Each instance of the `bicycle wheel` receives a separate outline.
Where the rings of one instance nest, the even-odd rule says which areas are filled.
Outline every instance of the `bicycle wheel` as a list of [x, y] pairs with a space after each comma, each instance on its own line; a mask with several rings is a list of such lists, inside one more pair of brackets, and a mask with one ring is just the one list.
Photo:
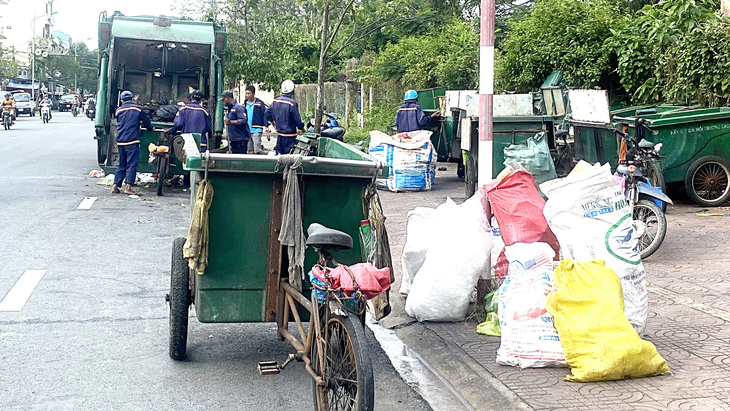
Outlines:
[[346, 317], [334, 316], [329, 319], [323, 331], [326, 342], [325, 351], [325, 368], [324, 373], [320, 373], [317, 347], [314, 343], [312, 359], [315, 372], [324, 376], [325, 386], [321, 387], [313, 383], [314, 404], [317, 411], [372, 411], [374, 407], [374, 387], [372, 366], [368, 351], [362, 326], [357, 322], [357, 317], [351, 315]]
[[662, 243], [665, 237], [667, 229], [666, 217], [659, 207], [653, 202], [646, 200], [641, 200], [634, 205], [633, 214], [634, 225], [638, 239], [638, 250], [641, 258], [644, 259], [656, 252]]

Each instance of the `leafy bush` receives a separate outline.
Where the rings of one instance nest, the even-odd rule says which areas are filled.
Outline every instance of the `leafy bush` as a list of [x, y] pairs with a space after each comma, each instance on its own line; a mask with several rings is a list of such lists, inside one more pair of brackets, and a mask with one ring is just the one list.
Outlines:
[[578, 87], [588, 87], [600, 84], [601, 79], [607, 75], [612, 69], [609, 55], [603, 47], [604, 41], [611, 36], [610, 28], [621, 15], [617, 3], [606, 0], [538, 0], [525, 18], [509, 24], [509, 33], [502, 43], [502, 48], [497, 57], [496, 80], [496, 90], [510, 90], [522, 93], [536, 90], [550, 73], [557, 70], [562, 71], [566, 80], [570, 85]]
[[352, 144], [356, 144], [360, 141], [364, 141], [364, 146], [368, 145], [370, 139], [369, 135], [369, 131], [373, 130], [377, 130], [388, 133], [387, 127], [393, 125], [398, 106], [385, 104], [374, 105], [371, 113], [366, 116], [364, 127], [365, 128], [353, 127], [348, 128], [344, 137], [345, 142]]

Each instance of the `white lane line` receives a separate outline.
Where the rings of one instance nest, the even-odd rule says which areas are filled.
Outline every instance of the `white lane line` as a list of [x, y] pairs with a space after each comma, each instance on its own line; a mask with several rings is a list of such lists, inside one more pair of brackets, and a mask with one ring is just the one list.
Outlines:
[[23, 307], [46, 272], [46, 270], [26, 270], [7, 294], [0, 304], [0, 311], [21, 311]]
[[97, 199], [97, 197], [87, 197], [82, 200], [82, 201], [77, 208], [77, 210], [89, 210]]

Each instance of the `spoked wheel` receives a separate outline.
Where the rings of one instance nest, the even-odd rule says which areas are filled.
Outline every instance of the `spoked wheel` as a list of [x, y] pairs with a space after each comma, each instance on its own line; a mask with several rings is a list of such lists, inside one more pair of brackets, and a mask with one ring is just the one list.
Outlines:
[[167, 172], [169, 160], [167, 156], [158, 156], [158, 166], [157, 171], [158, 175], [157, 180], [157, 196], [163, 196], [163, 190], [164, 182]]
[[699, 205], [711, 207], [715, 206], [719, 206], [726, 202], [730, 197], [730, 166], [726, 161], [719, 157], [715, 156], [707, 156], [695, 161], [689, 169], [687, 175], [685, 182], [685, 186], [688, 194], [693, 201]]
[[372, 366], [366, 343], [363, 329], [356, 316], [350, 315], [346, 317], [334, 316], [330, 318], [323, 331], [326, 342], [325, 353], [325, 373], [320, 373], [317, 349], [316, 343], [313, 349], [314, 353], [312, 357], [315, 371], [319, 375], [324, 375], [325, 386], [321, 387], [314, 383], [314, 401], [317, 411], [372, 411], [374, 407], [374, 387]]
[[666, 217], [659, 207], [653, 202], [646, 200], [641, 200], [634, 205], [633, 214], [634, 227], [636, 231], [638, 239], [638, 251], [642, 260], [656, 252], [661, 245], [665, 237], [667, 229]]
[[191, 293], [189, 285], [189, 269], [186, 261], [183, 255], [183, 249], [186, 239], [181, 237], [175, 239], [173, 243], [171, 277], [171, 286], [170, 293], [168, 297], [170, 309], [169, 316], [169, 354], [172, 359], [181, 360], [185, 358], [188, 327], [188, 313], [191, 302]]

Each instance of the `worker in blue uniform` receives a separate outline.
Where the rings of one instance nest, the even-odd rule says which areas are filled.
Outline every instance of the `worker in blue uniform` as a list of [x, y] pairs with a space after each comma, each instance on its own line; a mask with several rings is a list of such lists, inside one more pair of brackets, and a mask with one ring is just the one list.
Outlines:
[[175, 117], [173, 127], [167, 131], [173, 135], [178, 132], [185, 133], [197, 133], [201, 134], [200, 152], [205, 152], [208, 148], [208, 142], [211, 136], [212, 128], [212, 124], [211, 117], [208, 111], [200, 104], [204, 96], [200, 91], [193, 91], [189, 96], [189, 103], [179, 109]]
[[404, 95], [405, 103], [398, 108], [395, 120], [395, 124], [399, 133], [415, 131], [423, 129], [430, 124], [433, 117], [436, 117], [440, 114], [437, 112], [430, 116], [426, 116], [422, 109], [418, 103], [418, 93], [414, 90], [408, 90]]
[[274, 100], [270, 106], [265, 110], [265, 120], [266, 124], [273, 123], [277, 131], [276, 154], [289, 154], [296, 140], [297, 133], [297, 129], [304, 130], [304, 123], [302, 122], [297, 103], [293, 98], [294, 84], [291, 80], [285, 80], [282, 84], [282, 95]]
[[136, 194], [132, 188], [135, 184], [137, 168], [139, 160], [140, 140], [141, 133], [140, 124], [148, 131], [152, 131], [153, 127], [149, 117], [143, 108], [132, 101], [134, 94], [130, 91], [122, 91], [120, 98], [123, 103], [115, 112], [115, 116], [117, 120], [116, 137], [116, 141], [118, 152], [118, 165], [115, 174], [114, 182], [111, 191], [113, 193], [119, 193], [122, 182], [126, 182], [124, 193], [128, 195]]
[[223, 123], [228, 126], [228, 137], [230, 152], [236, 154], [247, 154], [250, 135], [249, 124], [246, 109], [234, 99], [232, 91], [224, 91], [221, 95], [225, 106], [229, 108]]

